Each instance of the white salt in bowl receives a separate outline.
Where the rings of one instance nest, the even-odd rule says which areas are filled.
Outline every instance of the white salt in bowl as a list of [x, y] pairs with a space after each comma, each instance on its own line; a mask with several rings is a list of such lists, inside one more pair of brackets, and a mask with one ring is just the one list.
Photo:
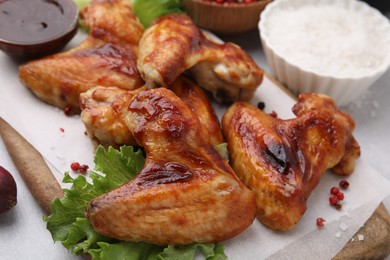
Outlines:
[[259, 28], [262, 45], [273, 75], [279, 81], [288, 87], [293, 93], [312, 92], [327, 94], [335, 99], [339, 106], [344, 106], [359, 96], [387, 71], [390, 65], [390, 21], [379, 12], [363, 2], [354, 0], [275, 0], [267, 6], [260, 16]]

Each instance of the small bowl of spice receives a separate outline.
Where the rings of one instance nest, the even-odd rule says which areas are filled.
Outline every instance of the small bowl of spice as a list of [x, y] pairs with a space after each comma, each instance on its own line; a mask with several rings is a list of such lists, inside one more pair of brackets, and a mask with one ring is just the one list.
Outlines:
[[200, 28], [206, 29], [219, 34], [237, 34], [246, 32], [257, 28], [259, 20], [260, 14], [265, 7], [272, 0], [182, 0], [184, 6], [187, 13]]
[[364, 2], [353, 0], [279, 0], [268, 5], [261, 15], [259, 25], [260, 36], [263, 48], [272, 72], [276, 79], [285, 85], [296, 94], [303, 92], [313, 92], [326, 94], [334, 98], [340, 106], [347, 105], [365, 91], [380, 77], [387, 71], [390, 65], [390, 21], [378, 11]]
[[78, 10], [75, 4], [72, 0], [0, 0], [0, 49], [11, 56], [26, 58], [41, 56], [59, 51], [73, 38], [77, 31], [78, 27]]

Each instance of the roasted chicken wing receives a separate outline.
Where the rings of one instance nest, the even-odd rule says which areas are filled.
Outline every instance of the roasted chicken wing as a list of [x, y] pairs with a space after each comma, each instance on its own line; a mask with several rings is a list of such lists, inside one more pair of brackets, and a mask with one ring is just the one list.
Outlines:
[[[140, 35], [131, 35], [127, 38], [122, 35], [133, 32], [129, 27], [135, 27], [134, 31], [139, 31], [138, 21], [131, 15], [131, 9], [125, 0], [116, 0], [108, 1], [94, 0], [84, 13], [85, 23], [90, 27], [93, 34], [88, 36], [79, 46], [63, 53], [53, 55], [29, 62], [20, 66], [19, 71], [19, 77], [22, 83], [30, 89], [33, 93], [46, 102], [61, 108], [69, 106], [75, 112], [80, 112], [79, 94], [97, 85], [106, 86], [114, 86], [125, 89], [136, 89], [145, 85], [138, 71], [136, 64], [137, 55], [133, 44], [138, 42]], [[111, 28], [102, 26], [112, 24], [122, 27]]]
[[[81, 105], [82, 111], [81, 118], [86, 127], [88, 135], [97, 140], [100, 145], [117, 147], [124, 144], [129, 145], [136, 145], [134, 138], [124, 122], [124, 116], [126, 115], [128, 106], [132, 97], [141, 91], [146, 90], [146, 86], [136, 90], [125, 90], [112, 87], [96, 87], [80, 95]], [[208, 131], [210, 139], [212, 145], [216, 145], [220, 144], [224, 141], [220, 125], [217, 117], [205, 93], [194, 83], [189, 79], [185, 77], [180, 77], [169, 87], [176, 95], [180, 97], [183, 102], [188, 105], [197, 116], [203, 125]]]
[[213, 147], [209, 140], [207, 131], [189, 107], [169, 89], [161, 88], [139, 92], [130, 103], [126, 119], [126, 123], [139, 145], [144, 147], [146, 154], [146, 161], [144, 167], [136, 178], [124, 185], [91, 201], [86, 211], [87, 216], [96, 231], [106, 236], [123, 240], [140, 241], [145, 241], [155, 244], [172, 244], [176, 245], [189, 244], [196, 242], [211, 243], [222, 241], [237, 235], [249, 226], [255, 217], [256, 209], [254, 196], [238, 179], [228, 164]]
[[119, 43], [121, 44], [126, 43], [130, 44], [134, 46], [138, 46], [138, 43], [144, 31], [142, 24], [138, 20], [133, 11], [129, 0], [92, 0], [85, 8], [80, 11], [80, 18], [84, 26], [89, 29], [90, 35], [96, 38], [98, 38], [106, 42]]
[[224, 140], [219, 120], [207, 96], [203, 90], [199, 87], [191, 80], [183, 76], [178, 78], [175, 82], [167, 87], [172, 91], [191, 109], [198, 118], [203, 126], [208, 132], [211, 144], [214, 146], [218, 145], [224, 142]]
[[143, 35], [139, 43], [139, 50], [138, 69], [146, 82], [148, 87], [163, 86], [169, 85], [177, 79], [181, 74], [189, 69], [199, 85], [207, 89], [212, 92], [217, 101], [224, 102], [230, 102], [236, 100], [249, 100], [262, 80], [263, 72], [256, 64], [241, 48], [234, 44], [230, 43], [221, 44], [213, 41], [207, 37], [201, 32], [187, 15], [181, 14], [172, 14], [156, 19]]
[[137, 145], [133, 136], [128, 129], [124, 121], [124, 116], [127, 112], [127, 109], [130, 102], [131, 98], [141, 91], [148, 89], [145, 86], [135, 90], [127, 90], [114, 87], [106, 87], [98, 86], [80, 94], [81, 114], [81, 118], [86, 128], [88, 135], [102, 145], [106, 147], [111, 146], [117, 148], [122, 145]]
[[340, 175], [350, 175], [354, 169], [355, 161], [360, 155], [360, 148], [352, 134], [354, 127], [354, 121], [349, 115], [337, 109], [334, 101], [329, 97], [318, 94], [300, 94], [298, 103], [293, 107], [293, 112], [298, 117], [288, 120], [281, 120], [265, 113], [253, 106], [244, 102], [237, 103], [230, 107], [224, 116], [222, 121], [223, 131], [227, 140], [232, 168], [247, 187], [255, 193], [257, 205], [257, 217], [265, 225], [275, 230], [287, 230], [293, 227], [299, 220], [306, 210], [306, 202], [311, 192], [317, 185], [322, 174], [329, 168], [333, 168]]
[[132, 49], [115, 44], [103, 42], [92, 37], [88, 37], [81, 45], [76, 48], [69, 51], [29, 62], [20, 66], [19, 71], [19, 78], [24, 85], [31, 89], [34, 94], [44, 101], [60, 108], [71, 107], [74, 112], [80, 112], [79, 95], [89, 89], [98, 85], [107, 86], [115, 86], [125, 89], [135, 89], [144, 85], [143, 81], [138, 72], [135, 61], [136, 57]]

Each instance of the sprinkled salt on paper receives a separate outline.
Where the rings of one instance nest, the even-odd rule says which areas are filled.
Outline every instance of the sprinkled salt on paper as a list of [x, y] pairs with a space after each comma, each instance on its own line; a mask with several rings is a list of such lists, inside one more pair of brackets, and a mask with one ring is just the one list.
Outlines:
[[342, 222], [339, 227], [340, 227], [341, 230], [345, 232], [347, 229], [347, 224], [343, 222]]

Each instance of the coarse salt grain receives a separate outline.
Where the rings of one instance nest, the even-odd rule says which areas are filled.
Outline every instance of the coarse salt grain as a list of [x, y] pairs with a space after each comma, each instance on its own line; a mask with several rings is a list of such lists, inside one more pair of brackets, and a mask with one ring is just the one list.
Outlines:
[[343, 222], [339, 224], [341, 225], [339, 226], [341, 230], [345, 232], [347, 229], [347, 225]]
[[341, 237], [341, 233], [339, 232], [338, 231], [335, 235], [336, 238], [340, 238]]
[[63, 160], [66, 158], [64, 156], [60, 154], [56, 154], [56, 156], [59, 160]]
[[345, 215], [347, 218], [351, 218], [351, 214], [350, 214], [349, 210], [345, 210]]
[[363, 241], [365, 237], [363, 236], [365, 235], [358, 234], [358, 239], [359, 241]]
[[351, 8], [342, 1], [312, 1], [315, 3], [297, 7], [282, 8], [273, 12], [266, 24], [269, 32], [270, 44], [276, 48], [274, 49], [291, 62], [306, 69], [338, 77], [353, 77], [372, 74], [387, 61], [384, 53], [390, 53], [390, 37], [383, 37], [381, 30], [377, 28], [375, 19], [358, 8]]
[[66, 161], [65, 157], [63, 155], [57, 154], [56, 155], [56, 156], [59, 161], [61, 165], [65, 165]]

